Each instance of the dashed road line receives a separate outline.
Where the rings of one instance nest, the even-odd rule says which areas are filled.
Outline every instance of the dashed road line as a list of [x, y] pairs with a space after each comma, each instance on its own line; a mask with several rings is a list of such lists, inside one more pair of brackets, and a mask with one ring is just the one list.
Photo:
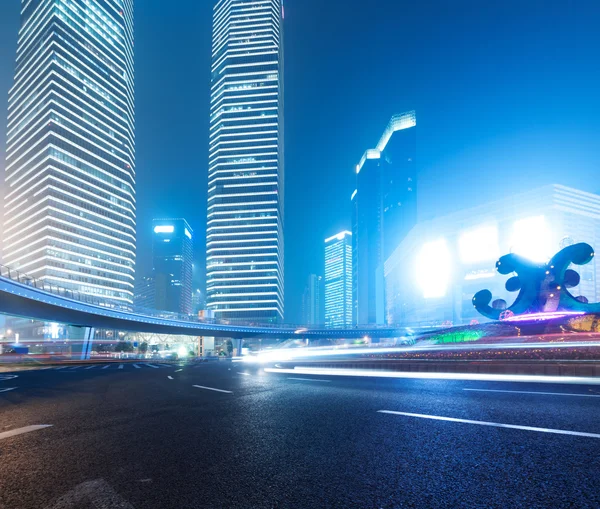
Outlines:
[[167, 376], [168, 379], [172, 380], [175, 379], [171, 376]]
[[120, 364], [118, 367], [118, 369], [123, 369], [124, 368], [124, 364]]
[[288, 377], [289, 380], [298, 380], [302, 381], [319, 382], [331, 382], [331, 380], [319, 379], [304, 378], [292, 377]]
[[0, 433], [0, 440], [1, 440], [22, 434], [53, 426], [51, 425], [33, 425], [8, 431]]
[[17, 389], [17, 387], [14, 387], [10, 388], [6, 388], [0, 389], [0, 393], [5, 392], [11, 391]]
[[232, 393], [234, 392], [225, 390], [214, 388], [203, 386], [198, 385], [194, 385], [192, 386], [197, 388], [214, 391], [223, 393], [234, 394]]
[[101, 369], [105, 370], [103, 369], [108, 369], [110, 367], [110, 363], [109, 365], [106, 365], [101, 368]]
[[411, 417], [452, 422], [494, 427], [531, 431], [546, 433], [568, 435], [595, 438], [600, 439], [600, 434], [574, 431], [553, 429], [509, 424], [463, 419], [439, 416], [402, 412], [386, 410], [379, 410], [378, 413], [390, 414]]
[[159, 369], [159, 367], [155, 365], [147, 363], [144, 364], [147, 366], [155, 369]]
[[140, 368], [142, 367], [137, 364], [133, 364], [133, 366], [137, 369], [142, 369]]
[[252, 375], [250, 373], [242, 372], [238, 372], [239, 375], [250, 376]]
[[87, 370], [93, 369], [97, 367], [97, 365], [93, 365], [88, 367], [84, 368]]

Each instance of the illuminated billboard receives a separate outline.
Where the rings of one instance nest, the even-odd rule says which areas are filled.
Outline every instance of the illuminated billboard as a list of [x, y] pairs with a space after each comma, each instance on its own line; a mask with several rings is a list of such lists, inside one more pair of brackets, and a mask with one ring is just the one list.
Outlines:
[[439, 298], [445, 296], [451, 279], [452, 271], [452, 258], [446, 240], [443, 238], [438, 240], [423, 244], [416, 258], [416, 279], [424, 298]]
[[544, 216], [535, 216], [518, 220], [513, 223], [512, 235], [510, 243], [510, 252], [520, 255], [534, 262], [542, 263], [548, 261], [553, 252], [552, 232], [548, 226]]
[[500, 256], [498, 228], [495, 226], [483, 226], [476, 229], [465, 232], [460, 236], [458, 243], [460, 259], [463, 264], [467, 264], [491, 261], [496, 261]]

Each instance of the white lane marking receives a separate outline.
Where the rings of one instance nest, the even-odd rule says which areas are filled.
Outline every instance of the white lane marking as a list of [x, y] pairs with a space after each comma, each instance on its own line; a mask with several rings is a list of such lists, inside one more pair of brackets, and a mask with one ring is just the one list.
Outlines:
[[304, 378], [292, 377], [288, 377], [288, 379], [293, 380], [307, 381], [316, 382], [331, 382], [331, 380], [319, 379]]
[[33, 425], [8, 431], [0, 433], [0, 440], [12, 437], [18, 435], [34, 431], [53, 426], [51, 425]]
[[4, 381], [13, 379], [18, 378], [18, 375], [0, 375], [0, 381]]
[[93, 365], [88, 367], [84, 368], [87, 370], [93, 369], [97, 367], [97, 365]]
[[324, 368], [296, 367], [292, 369], [272, 368], [264, 368], [264, 372], [286, 374], [294, 374], [336, 376], [370, 377], [381, 378], [434, 379], [457, 380], [495, 381], [510, 382], [547, 383], [593, 385], [600, 385], [600, 377], [545, 376], [539, 375], [497, 375], [487, 374], [453, 373], [409, 372], [399, 372], [379, 370], [350, 369], [346, 368]]
[[80, 365], [76, 366], [69, 368], [69, 370], [74, 370], [78, 369], [82, 367], [83, 366]]
[[17, 387], [11, 387], [13, 388], [8, 388], [0, 389], [0, 393], [5, 392], [11, 391], [17, 389]]
[[182, 369], [179, 369], [175, 370], [175, 372], [180, 372], [184, 370]]
[[123, 369], [124, 367], [123, 363], [122, 365], [121, 363], [118, 367], [118, 369]]
[[133, 364], [133, 366], [137, 369], [142, 369], [140, 368], [142, 367], [137, 364]]
[[166, 377], [171, 380], [175, 379], [171, 376]]
[[462, 389], [465, 391], [486, 392], [505, 393], [527, 394], [542, 395], [547, 395], [566, 396], [585, 397], [589, 397], [600, 398], [600, 395], [583, 394], [567, 393], [546, 392], [530, 391], [524, 391], [502, 390], [485, 389], [467, 388]]
[[134, 509], [134, 507], [117, 493], [107, 482], [102, 479], [92, 480], [80, 484], [57, 500], [52, 506], [46, 506], [46, 509], [76, 509], [82, 507], [93, 507], [109, 509]]
[[110, 363], [109, 365], [104, 365], [106, 366], [102, 367], [103, 371], [105, 369], [108, 369], [110, 367]]
[[252, 375], [250, 373], [242, 372], [238, 372], [239, 375], [250, 376]]
[[159, 369], [159, 367], [155, 365], [147, 363], [144, 364], [147, 366], [155, 369]]
[[491, 422], [462, 419], [430, 415], [401, 412], [386, 410], [379, 410], [378, 413], [382, 413], [427, 419], [470, 424], [495, 427], [514, 429], [547, 433], [569, 435], [596, 438], [600, 438], [600, 434], [563, 430], [535, 427], [525, 426]]
[[193, 385], [193, 387], [208, 390], [225, 393], [234, 394], [232, 393], [234, 392], [225, 390], [214, 388], [203, 386], [197, 385]]
[[67, 368], [69, 366], [64, 366], [55, 368], [57, 370], [62, 370]]

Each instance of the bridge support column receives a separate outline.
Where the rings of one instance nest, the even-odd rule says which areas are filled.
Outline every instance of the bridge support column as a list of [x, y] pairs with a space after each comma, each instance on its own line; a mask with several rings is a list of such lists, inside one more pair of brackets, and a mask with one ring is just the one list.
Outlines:
[[71, 344], [71, 358], [84, 360], [90, 358], [93, 344], [95, 329], [92, 327], [68, 326], [67, 331], [67, 336]]
[[243, 338], [238, 338], [233, 340], [235, 345], [236, 345], [236, 354], [239, 358], [242, 354]]

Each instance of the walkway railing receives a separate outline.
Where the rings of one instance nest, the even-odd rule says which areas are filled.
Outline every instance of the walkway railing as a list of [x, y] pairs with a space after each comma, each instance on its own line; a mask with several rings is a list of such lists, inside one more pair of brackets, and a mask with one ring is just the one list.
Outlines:
[[206, 324], [282, 329], [304, 331], [328, 329], [332, 331], [338, 331], [352, 329], [368, 330], [393, 329], [402, 327], [391, 325], [361, 325], [350, 327], [309, 326], [302, 324], [290, 324], [262, 323], [233, 320], [222, 320], [211, 318], [202, 318], [197, 316], [153, 309], [127, 304], [120, 305], [106, 300], [94, 295], [65, 287], [49, 282], [42, 278], [37, 278], [16, 269], [0, 264], [0, 277], [14, 281], [58, 297], [74, 300], [83, 304], [101, 307], [111, 310], [136, 314], [149, 317]]

